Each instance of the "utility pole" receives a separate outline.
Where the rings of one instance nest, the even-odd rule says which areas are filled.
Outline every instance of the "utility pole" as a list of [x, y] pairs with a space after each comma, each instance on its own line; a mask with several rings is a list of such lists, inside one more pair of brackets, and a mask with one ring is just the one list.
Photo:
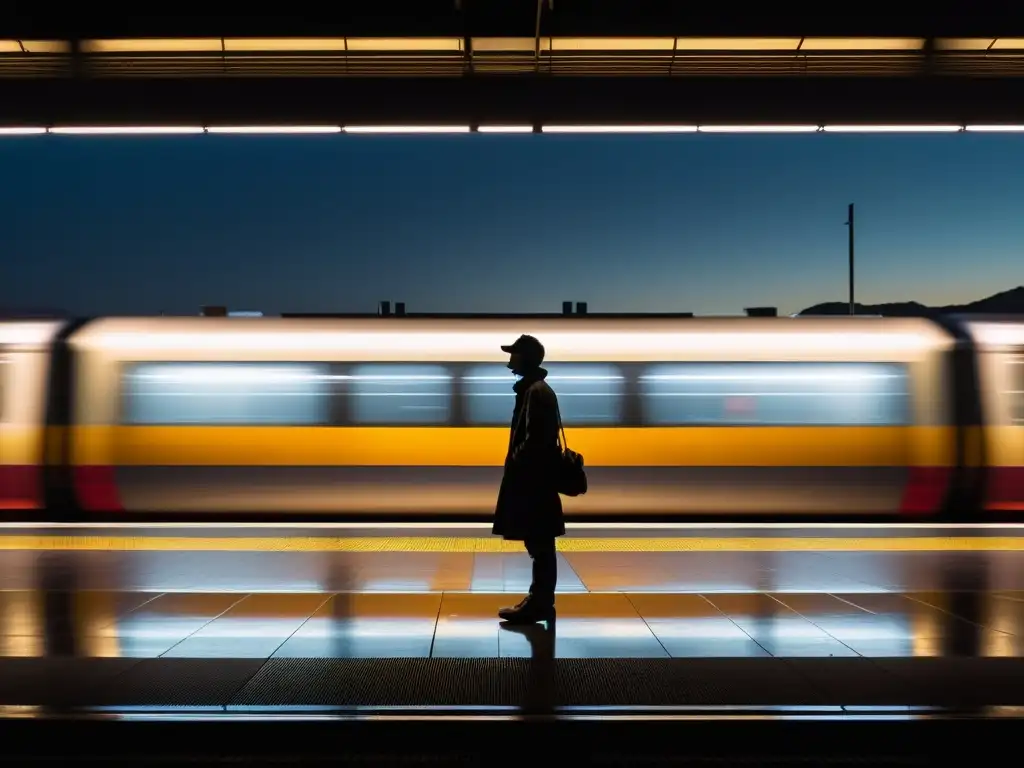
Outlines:
[[855, 315], [855, 282], [854, 261], [855, 257], [854, 210], [854, 203], [848, 205], [848, 220], [846, 224], [848, 227], [848, 250], [849, 272], [849, 313], [851, 316]]

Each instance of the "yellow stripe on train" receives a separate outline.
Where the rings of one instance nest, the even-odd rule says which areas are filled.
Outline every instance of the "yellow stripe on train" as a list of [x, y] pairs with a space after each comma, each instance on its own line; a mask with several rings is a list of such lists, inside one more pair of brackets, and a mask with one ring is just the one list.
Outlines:
[[[73, 459], [76, 464], [140, 466], [500, 466], [503, 462], [508, 438], [507, 428], [399, 427], [172, 427], [90, 426], [73, 429]], [[681, 428], [573, 428], [568, 433], [569, 446], [583, 454], [589, 466], [953, 466], [953, 428], [941, 427], [685, 427]]]
[[44, 430], [36, 425], [24, 424], [0, 424], [0, 466], [8, 465], [38, 465], [43, 448]]

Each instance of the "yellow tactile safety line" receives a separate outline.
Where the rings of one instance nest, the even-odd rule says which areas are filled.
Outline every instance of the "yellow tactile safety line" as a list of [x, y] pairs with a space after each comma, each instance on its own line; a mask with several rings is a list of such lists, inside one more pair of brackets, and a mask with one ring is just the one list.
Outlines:
[[[222, 538], [194, 537], [23, 536], [0, 536], [0, 550], [73, 551], [244, 551], [373, 553], [378, 552], [443, 553], [484, 553], [523, 552], [523, 544], [484, 537], [229, 537]], [[656, 552], [775, 552], [789, 551], [818, 552], [856, 551], [860, 552], [953, 551], [1024, 551], [1024, 537], [872, 537], [860, 538], [764, 537], [582, 538], [569, 537], [558, 540], [558, 550], [567, 553]]]

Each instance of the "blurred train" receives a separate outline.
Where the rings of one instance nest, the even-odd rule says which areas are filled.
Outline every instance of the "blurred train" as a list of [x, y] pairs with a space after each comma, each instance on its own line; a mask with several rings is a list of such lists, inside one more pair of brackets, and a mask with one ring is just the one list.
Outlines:
[[1024, 320], [985, 318], [941, 320], [881, 318], [693, 318], [420, 319], [411, 317], [350, 319], [104, 318], [81, 322], [0, 322], [0, 506], [44, 517], [59, 512], [81, 517], [118, 515], [297, 514], [390, 519], [484, 519], [492, 511], [505, 453], [515, 383], [499, 347], [525, 332], [538, 336], [547, 347], [549, 379], [559, 396], [570, 446], [585, 455], [590, 483], [587, 495], [563, 500], [569, 520], [882, 517], [897, 520], [962, 519], [1024, 510]]

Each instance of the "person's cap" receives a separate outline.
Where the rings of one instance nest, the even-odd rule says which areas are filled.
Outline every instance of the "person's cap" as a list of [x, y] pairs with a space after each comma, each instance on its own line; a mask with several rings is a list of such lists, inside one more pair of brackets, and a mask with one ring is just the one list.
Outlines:
[[501, 346], [502, 351], [511, 354], [520, 354], [542, 363], [545, 353], [543, 345], [535, 337], [528, 335], [521, 335], [513, 344]]

